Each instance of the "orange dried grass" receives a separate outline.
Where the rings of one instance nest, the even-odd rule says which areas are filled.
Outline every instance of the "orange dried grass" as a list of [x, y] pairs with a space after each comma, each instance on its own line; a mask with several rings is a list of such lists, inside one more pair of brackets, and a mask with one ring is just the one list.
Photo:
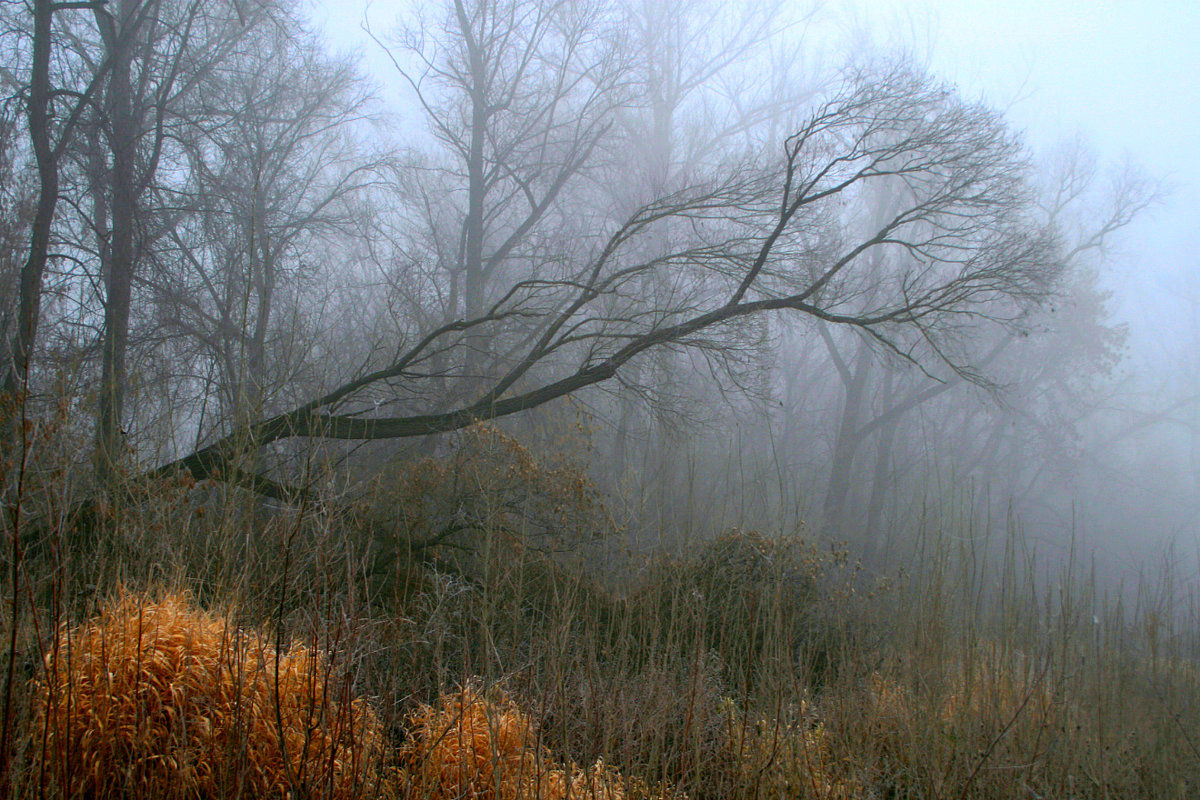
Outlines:
[[621, 774], [599, 761], [587, 770], [557, 762], [539, 741], [533, 721], [505, 695], [498, 693], [495, 701], [486, 698], [467, 686], [440, 699], [437, 707], [421, 706], [409, 717], [409, 741], [401, 748], [400, 761], [408, 776], [406, 796], [414, 800], [597, 800], [624, 800], [627, 794]]
[[34, 735], [44, 739], [38, 766], [57, 779], [65, 795], [101, 798], [133, 796], [209, 798], [241, 796], [262, 797], [311, 794], [335, 798], [359, 797], [373, 790], [391, 795], [381, 767], [384, 745], [383, 725], [364, 700], [350, 698], [320, 653], [298, 645], [280, 652], [260, 635], [242, 631], [174, 594], [157, 601], [123, 592], [92, 620], [62, 631], [35, 688]]

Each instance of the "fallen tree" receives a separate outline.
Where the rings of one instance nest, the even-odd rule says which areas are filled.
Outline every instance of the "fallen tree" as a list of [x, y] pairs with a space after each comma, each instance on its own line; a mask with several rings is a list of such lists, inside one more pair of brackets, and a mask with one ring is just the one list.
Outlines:
[[[285, 412], [240, 426], [217, 440], [146, 474], [151, 479], [184, 472], [199, 480], [219, 476], [270, 496], [291, 497], [295, 491], [243, 466], [247, 456], [283, 439], [382, 440], [439, 434], [532, 409], [610, 379], [640, 355], [658, 347], [696, 347], [717, 358], [736, 352], [738, 323], [773, 312], [791, 312], [830, 324], [853, 326], [875, 343], [915, 362], [937, 358], [968, 379], [978, 376], [946, 348], [966, 323], [984, 317], [1010, 324], [1052, 289], [1063, 260], [1054, 231], [1036, 212], [1024, 149], [996, 112], [964, 100], [905, 65], [855, 74], [785, 141], [781, 163], [749, 164], [643, 205], [607, 234], [586, 260], [564, 263], [512, 282], [481, 316], [454, 320], [430, 330], [388, 362]], [[446, 378], [480, 340], [492, 343], [491, 371], [469, 377], [470, 394], [457, 403], [418, 387]], [[894, 199], [887, 214], [864, 225], [855, 210], [880, 183]], [[670, 224], [680, 244], [664, 252], [641, 246], [660, 227]], [[381, 415], [375, 409], [402, 396], [412, 413]], [[640, 290], [652, 282], [669, 289], [653, 293], [659, 303]]]

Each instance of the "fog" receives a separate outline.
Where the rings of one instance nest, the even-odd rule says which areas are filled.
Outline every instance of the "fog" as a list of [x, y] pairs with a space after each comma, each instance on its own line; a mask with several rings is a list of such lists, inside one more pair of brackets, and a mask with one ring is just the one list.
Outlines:
[[1165, 201], [1133, 224], [1119, 253], [1113, 258], [1106, 283], [1113, 289], [1115, 316], [1133, 323], [1134, 360], [1147, 359], [1163, 370], [1182, 352], [1173, 335], [1192, 324], [1187, 297], [1196, 265], [1197, 230], [1194, 211], [1200, 204], [1200, 154], [1191, 144], [1200, 116], [1195, 100], [1200, 94], [1191, 43], [1200, 27], [1200, 9], [1171, 2], [1089, 4], [1086, 9], [1072, 2], [958, 2], [898, 3], [884, 1], [859, 3], [858, 15], [873, 32], [901, 31], [885, 38], [926, 52], [932, 70], [1001, 108], [1037, 149], [1079, 136], [1107, 162], [1131, 159], [1164, 184]]
[[[252, 3], [199, 11], [163, 2], [159, 27], [130, 28], [141, 49], [122, 56], [115, 33], [66, 8], [54, 12], [49, 61], [39, 62], [30, 14], [6, 5], [4, 93], [50, 109], [30, 141], [23, 103], [9, 102], [3, 119], [5, 387], [45, 417], [61, 406], [98, 488], [116, 472], [229, 480], [276, 502], [292, 501], [318, 460], [346, 493], [390, 464], [454, 453], [466, 425], [489, 418], [537, 452], [583, 460], [634, 547], [675, 547], [731, 527], [777, 530], [846, 543], [874, 570], [913, 560], [923, 538], [935, 533], [992, 543], [1010, 537], [1049, 559], [1092, 553], [1102, 575], [1123, 581], [1168, 553], [1189, 573], [1200, 550], [1200, 146], [1200, 86], [1194, 53], [1200, 10], [1174, 2], [1129, 4], [898, 2], [840, 4], [678, 3], [376, 3]], [[47, 99], [47, 86], [73, 98], [100, 94], [105, 114]]]
[[[1026, 534], [1060, 553], [1076, 538], [1119, 572], [1121, 566], [1151, 558], [1165, 546], [1193, 555], [1197, 544], [1197, 480], [1193, 402], [1197, 308], [1196, 265], [1200, 235], [1194, 211], [1200, 204], [1200, 150], [1194, 146], [1194, 131], [1200, 128], [1200, 80], [1195, 69], [1193, 47], [1200, 30], [1200, 10], [1171, 3], [1095, 5], [1083, 11], [1073, 2], [865, 2], [828, 5], [794, 12], [812, 61], [858, 46], [908, 54], [965, 95], [999, 109], [1034, 151], [1043, 155], [1071, 145], [1087, 149], [1101, 173], [1131, 164], [1155, 184], [1156, 201], [1107, 244], [1098, 272], [1099, 288], [1111, 294], [1104, 309], [1109, 326], [1127, 326], [1128, 336], [1091, 415], [1077, 421], [1083, 439], [1100, 429], [1120, 438], [1119, 446], [1079, 442], [1072, 474], [1037, 490], [1043, 494], [1019, 514]], [[364, 36], [364, 25], [378, 37], [404, 9], [377, 3], [360, 5], [353, 14], [344, 3], [331, 15], [318, 4], [315, 17], [333, 47], [356, 49], [386, 92], [394, 90], [397, 106], [404, 107], [404, 95], [380, 46]], [[948, 482], [974, 497], [997, 490], [974, 480]], [[738, 466], [725, 462], [715, 472], [745, 470], [745, 455]], [[992, 502], [1001, 509], [1013, 500], [1001, 492]], [[678, 500], [689, 508], [698, 501], [694, 492]], [[989, 523], [1003, 527], [1007, 513], [999, 513]], [[730, 517], [746, 514], [744, 498]], [[693, 428], [687, 438], [694, 443], [704, 438]], [[738, 422], [737, 442], [746, 434]], [[1133, 425], [1138, 433], [1120, 433]]]
[[0, 0], [0, 723], [0, 797], [290, 796], [419, 798], [1200, 797], [1200, 118], [1200, 6], [1175, 2], [845, 0]]
[[[1121, 564], [1132, 549], [1140, 557], [1169, 541], [1194, 556], [1199, 529], [1194, 491], [1198, 483], [1195, 418], [1190, 398], [1195, 395], [1196, 283], [1200, 234], [1195, 210], [1200, 207], [1200, 153], [1191, 143], [1200, 120], [1200, 81], [1191, 44], [1200, 30], [1200, 9], [1173, 2], [1080, 4], [1069, 2], [945, 2], [899, 3], [882, 1], [857, 3], [852, 16], [882, 39], [924, 53], [932, 70], [1005, 111], [1006, 117], [1022, 131], [1033, 148], [1044, 151], [1070, 139], [1082, 140], [1104, 163], [1134, 162], [1160, 185], [1161, 200], [1134, 221], [1105, 259], [1100, 282], [1112, 295], [1109, 307], [1112, 320], [1128, 325], [1129, 337], [1117, 377], [1123, 389], [1113, 403], [1147, 426], [1123, 444], [1122, 452], [1091, 455], [1097, 472], [1073, 493], [1077, 523], [1094, 531], [1093, 544]], [[1105, 455], [1116, 455], [1127, 470], [1105, 463]], [[1112, 516], [1112, 506], [1126, 509], [1124, 516]]]

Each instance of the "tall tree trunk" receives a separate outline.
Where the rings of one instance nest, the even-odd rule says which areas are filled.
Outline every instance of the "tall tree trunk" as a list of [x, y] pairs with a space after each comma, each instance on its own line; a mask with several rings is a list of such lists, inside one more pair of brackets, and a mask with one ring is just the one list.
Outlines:
[[233, 394], [233, 418], [235, 426], [244, 425], [264, 415], [266, 372], [266, 345], [270, 324], [276, 279], [274, 243], [267, 230], [265, 207], [267, 202], [260, 178], [261, 168], [256, 167], [253, 201], [248, 222], [246, 254], [247, 262], [246, 284], [244, 290], [240, 290], [243, 304], [240, 314], [242, 322], [237, 333], [240, 352], [235, 375], [235, 390]]
[[[483, 55], [462, 2], [455, 1], [460, 28], [468, 51], [471, 77], [470, 93], [472, 112], [467, 162], [468, 182], [468, 209], [464, 222], [463, 287], [464, 319], [475, 319], [482, 315], [486, 296], [483, 254], [486, 230], [484, 206], [487, 193], [484, 152], [489, 115], [487, 91], [489, 76]], [[487, 346], [487, 331], [481, 328], [472, 332], [468, 338], [464, 372], [469, 383], [474, 384], [483, 380], [484, 352]]]
[[4, 375], [0, 391], [11, 397], [18, 396], [25, 389], [32, 351], [36, 340], [43, 278], [48, 256], [50, 236], [59, 192], [59, 179], [57, 158], [50, 140], [50, 117], [49, 100], [51, 92], [49, 75], [54, 4], [51, 0], [35, 0], [33, 46], [28, 115], [29, 132], [36, 159], [39, 182], [39, 194], [31, 231], [29, 253], [21, 271], [17, 322], [2, 365]]
[[[884, 542], [880, 541], [884, 536], [881, 526], [885, 501], [892, 482], [892, 473], [891, 464], [899, 416], [881, 427], [877, 436], [874, 474], [868, 506], [868, 510], [863, 551], [865, 560], [870, 561]], [[885, 368], [883, 390], [883, 408], [891, 408], [894, 397], [894, 369]]]
[[98, 477], [103, 484], [115, 477], [124, 447], [122, 428], [132, 281], [135, 268], [135, 229], [137, 206], [135, 167], [139, 130], [133, 107], [132, 68], [134, 45], [123, 29], [134, 22], [138, 0], [122, 0], [118, 7], [119, 27], [107, 13], [96, 12], [111, 66], [111, 73], [106, 108], [109, 119], [109, 142], [112, 153], [112, 166], [109, 178], [109, 201], [111, 205], [111, 231], [107, 263], [102, 265], [105, 291], [101, 390], [99, 399], [96, 451]]
[[849, 492], [854, 457], [861, 438], [858, 433], [860, 427], [867, 384], [870, 371], [870, 351], [864, 340], [860, 339], [857, 345], [852, 376], [846, 384], [846, 391], [831, 464], [830, 477], [824, 501], [824, 528], [835, 535], [843, 535], [846, 522], [845, 507]]

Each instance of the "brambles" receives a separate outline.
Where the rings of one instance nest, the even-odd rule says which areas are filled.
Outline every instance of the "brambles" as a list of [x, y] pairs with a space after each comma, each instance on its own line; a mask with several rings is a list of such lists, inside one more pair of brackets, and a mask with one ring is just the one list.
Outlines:
[[657, 607], [647, 612], [662, 620], [689, 616], [689, 626], [674, 638], [686, 654], [698, 649], [717, 654], [725, 665], [725, 675], [738, 688], [747, 691], [773, 671], [801, 668], [807, 672], [806, 679], [821, 681], [836, 668], [839, 633], [827, 618], [827, 584], [844, 582], [843, 563], [797, 536], [771, 536], [752, 530], [733, 529], [700, 546], [693, 557], [660, 560], [635, 603]]
[[[10, 781], [0, 796], [159, 797], [380, 797], [410, 800], [616, 800], [686, 796], [695, 800], [782, 797], [858, 800], [877, 797], [1197, 797], [1196, 647], [1182, 616], [1174, 623], [1152, 605], [1133, 619], [1105, 607], [1084, 582], [1068, 593], [1041, 585], [1015, 561], [988, 603], [957, 570], [976, 569], [953, 542], [931, 543], [938, 554], [877, 593], [846, 554], [796, 538], [734, 529], [681, 553], [628, 562], [612, 547], [593, 558], [568, 557], [524, 544], [519, 527], [478, 537], [472, 560], [410, 558], [407, 590], [381, 604], [366, 591], [367, 561], [361, 529], [323, 508], [295, 520], [239, 513], [226, 492], [206, 498], [221, 526], [172, 526], [172, 502], [190, 489], [180, 484], [121, 518], [121, 537], [156, 547], [153, 568], [110, 549], [95, 553], [85, 575], [136, 575], [150, 567], [245, 620], [279, 619], [281, 629], [322, 631], [311, 639], [336, 647], [284, 646], [180, 595], [118, 595], [85, 623], [55, 628], [56, 619], [78, 619], [115, 579], [77, 595], [80, 573], [46, 573], [49, 559], [23, 562], [36, 592], [21, 613], [12, 669], [19, 679], [11, 713]], [[480, 431], [497, 449], [473, 461], [481, 476], [530, 463], [508, 438]], [[198, 553], [228, 565], [229, 572], [216, 581]], [[394, 711], [385, 718], [360, 698], [365, 693]]]
[[299, 792], [339, 799], [390, 790], [382, 766], [384, 730], [376, 714], [363, 699], [351, 699], [348, 683], [322, 654], [298, 644], [280, 651], [257, 633], [241, 630], [173, 593], [155, 601], [124, 591], [96, 617], [76, 627], [63, 629], [35, 686], [33, 732], [46, 743], [35, 752], [37, 767], [58, 783], [63, 795], [114, 798], [133, 796], [206, 798], [279, 796]]
[[375, 525], [399, 534], [399, 546], [427, 552], [448, 548], [475, 550], [484, 534], [496, 534], [519, 546], [550, 551], [569, 549], [580, 543], [612, 532], [616, 527], [584, 466], [568, 459], [557, 462], [538, 458], [517, 440], [488, 424], [479, 423], [463, 431], [453, 452], [445, 457], [423, 459], [383, 471], [375, 482], [377, 489], [370, 497]]
[[401, 600], [422, 583], [414, 562], [439, 562], [439, 569], [474, 579], [484, 575], [494, 566], [524, 561], [528, 555], [549, 556], [576, 550], [584, 543], [603, 539], [618, 530], [599, 489], [591, 482], [584, 465], [569, 457], [537, 457], [520, 442], [491, 425], [479, 423], [461, 432], [451, 453], [395, 465], [379, 470], [356, 505], [357, 526], [367, 531], [372, 543], [376, 596]]

